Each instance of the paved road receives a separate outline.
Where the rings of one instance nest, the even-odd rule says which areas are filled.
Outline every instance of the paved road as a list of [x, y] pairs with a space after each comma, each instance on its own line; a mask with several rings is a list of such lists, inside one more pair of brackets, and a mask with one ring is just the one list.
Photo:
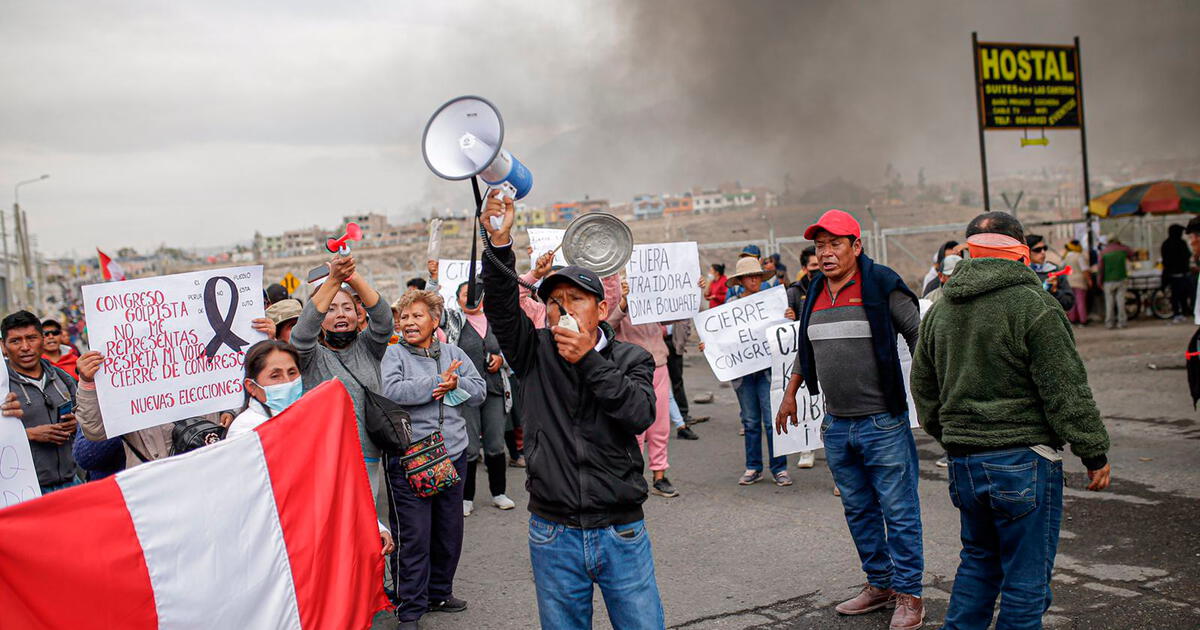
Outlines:
[[[1089, 369], [1089, 379], [1113, 439], [1114, 484], [1107, 493], [1086, 493], [1084, 470], [1076, 458], [1067, 458], [1068, 485], [1062, 536], [1054, 578], [1056, 601], [1045, 621], [1048, 628], [1171, 630], [1200, 628], [1200, 455], [1200, 424], [1188, 398], [1181, 354], [1193, 328], [1145, 321], [1119, 333], [1094, 326], [1079, 331], [1079, 343]], [[685, 371], [690, 395], [712, 390], [716, 403], [694, 406], [694, 414], [712, 415], [712, 421], [697, 426], [700, 442], [670, 440], [671, 478], [683, 495], [673, 500], [650, 496], [646, 508], [668, 627], [686, 629], [886, 629], [888, 617], [882, 613], [843, 619], [832, 612], [832, 604], [854, 594], [863, 580], [823, 456], [814, 470], [794, 471], [795, 486], [782, 489], [766, 483], [740, 488], [735, 482], [743, 467], [734, 391], [716, 382], [700, 357], [693, 357]], [[521, 629], [537, 627], [535, 598], [528, 561], [525, 510], [501, 512], [488, 506], [467, 519], [465, 548], [456, 583], [456, 594], [470, 601], [467, 613], [426, 615], [421, 626], [433, 630], [455, 628]], [[959, 552], [957, 514], [946, 495], [944, 470], [934, 467], [938, 447], [918, 430], [926, 569], [925, 590], [930, 628], [938, 628], [944, 615]], [[523, 471], [509, 469], [510, 496], [524, 507]], [[597, 628], [609, 628], [598, 593], [595, 604]], [[381, 613], [374, 628], [395, 628], [394, 619]], [[1149, 362], [1168, 369], [1148, 370]]]

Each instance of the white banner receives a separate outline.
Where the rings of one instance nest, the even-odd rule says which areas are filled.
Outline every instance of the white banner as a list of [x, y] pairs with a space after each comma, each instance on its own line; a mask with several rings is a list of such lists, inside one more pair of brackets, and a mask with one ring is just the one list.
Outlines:
[[[460, 284], [468, 281], [471, 261], [450, 259], [440, 259], [438, 267], [438, 291], [445, 301], [445, 309], [459, 309], [457, 298], [457, 290]], [[482, 270], [482, 261], [476, 261], [477, 281]]]
[[252, 320], [264, 316], [261, 265], [203, 271], [84, 286], [82, 291], [92, 348], [104, 354], [104, 363], [95, 380], [106, 433], [110, 438], [168, 422], [240, 407], [245, 402], [242, 390], [244, 353], [250, 346], [266, 337], [250, 328]]
[[766, 328], [788, 322], [784, 314], [787, 308], [786, 289], [781, 285], [747, 297], [743, 297], [700, 313], [693, 318], [701, 341], [705, 344], [704, 354], [718, 380], [726, 381], [771, 367], [771, 357], [766, 336]]
[[564, 266], [568, 264], [560, 247], [565, 233], [564, 229], [531, 228], [527, 229], [530, 246], [532, 250], [530, 265], [534, 268], [538, 259], [546, 253], [559, 248], [555, 253], [552, 265], [557, 266]]
[[[24, 425], [19, 418], [0, 417], [0, 509], [24, 501], [42, 496], [31, 451]], [[6, 363], [0, 358], [0, 395], [5, 396], [9, 393], [9, 377]]]
[[626, 267], [626, 278], [629, 285], [628, 308], [632, 323], [637, 324], [671, 321], [691, 318], [700, 312], [701, 291], [697, 283], [700, 276], [698, 251], [696, 242], [634, 245], [632, 256]]

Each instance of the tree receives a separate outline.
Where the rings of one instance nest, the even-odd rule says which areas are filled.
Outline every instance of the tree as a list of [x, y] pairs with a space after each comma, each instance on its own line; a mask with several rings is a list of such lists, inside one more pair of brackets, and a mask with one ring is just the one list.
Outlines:
[[133, 258], [138, 256], [138, 254], [134, 248], [130, 247], [121, 247], [117, 252], [117, 258]]

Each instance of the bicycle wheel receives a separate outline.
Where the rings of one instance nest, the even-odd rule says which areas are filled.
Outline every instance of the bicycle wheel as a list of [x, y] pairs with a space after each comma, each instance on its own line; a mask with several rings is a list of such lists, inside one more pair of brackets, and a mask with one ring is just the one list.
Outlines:
[[1142, 290], [1128, 290], [1126, 293], [1125, 305], [1125, 310], [1128, 320], [1136, 319], [1140, 315], [1142, 308]]
[[1174, 309], [1172, 303], [1170, 288], [1161, 288], [1156, 290], [1151, 294], [1150, 301], [1150, 308], [1155, 317], [1162, 320], [1171, 319], [1174, 314]]

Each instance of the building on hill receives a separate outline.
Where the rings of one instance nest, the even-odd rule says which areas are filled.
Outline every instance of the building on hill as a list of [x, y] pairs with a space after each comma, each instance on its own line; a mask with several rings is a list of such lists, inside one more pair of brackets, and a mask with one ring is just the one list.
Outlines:
[[665, 209], [665, 205], [663, 199], [657, 195], [639, 195], [634, 197], [633, 202], [633, 215], [635, 219], [646, 219], [662, 217]]
[[685, 193], [680, 196], [670, 196], [664, 197], [664, 215], [690, 214], [695, 210], [691, 193]]

